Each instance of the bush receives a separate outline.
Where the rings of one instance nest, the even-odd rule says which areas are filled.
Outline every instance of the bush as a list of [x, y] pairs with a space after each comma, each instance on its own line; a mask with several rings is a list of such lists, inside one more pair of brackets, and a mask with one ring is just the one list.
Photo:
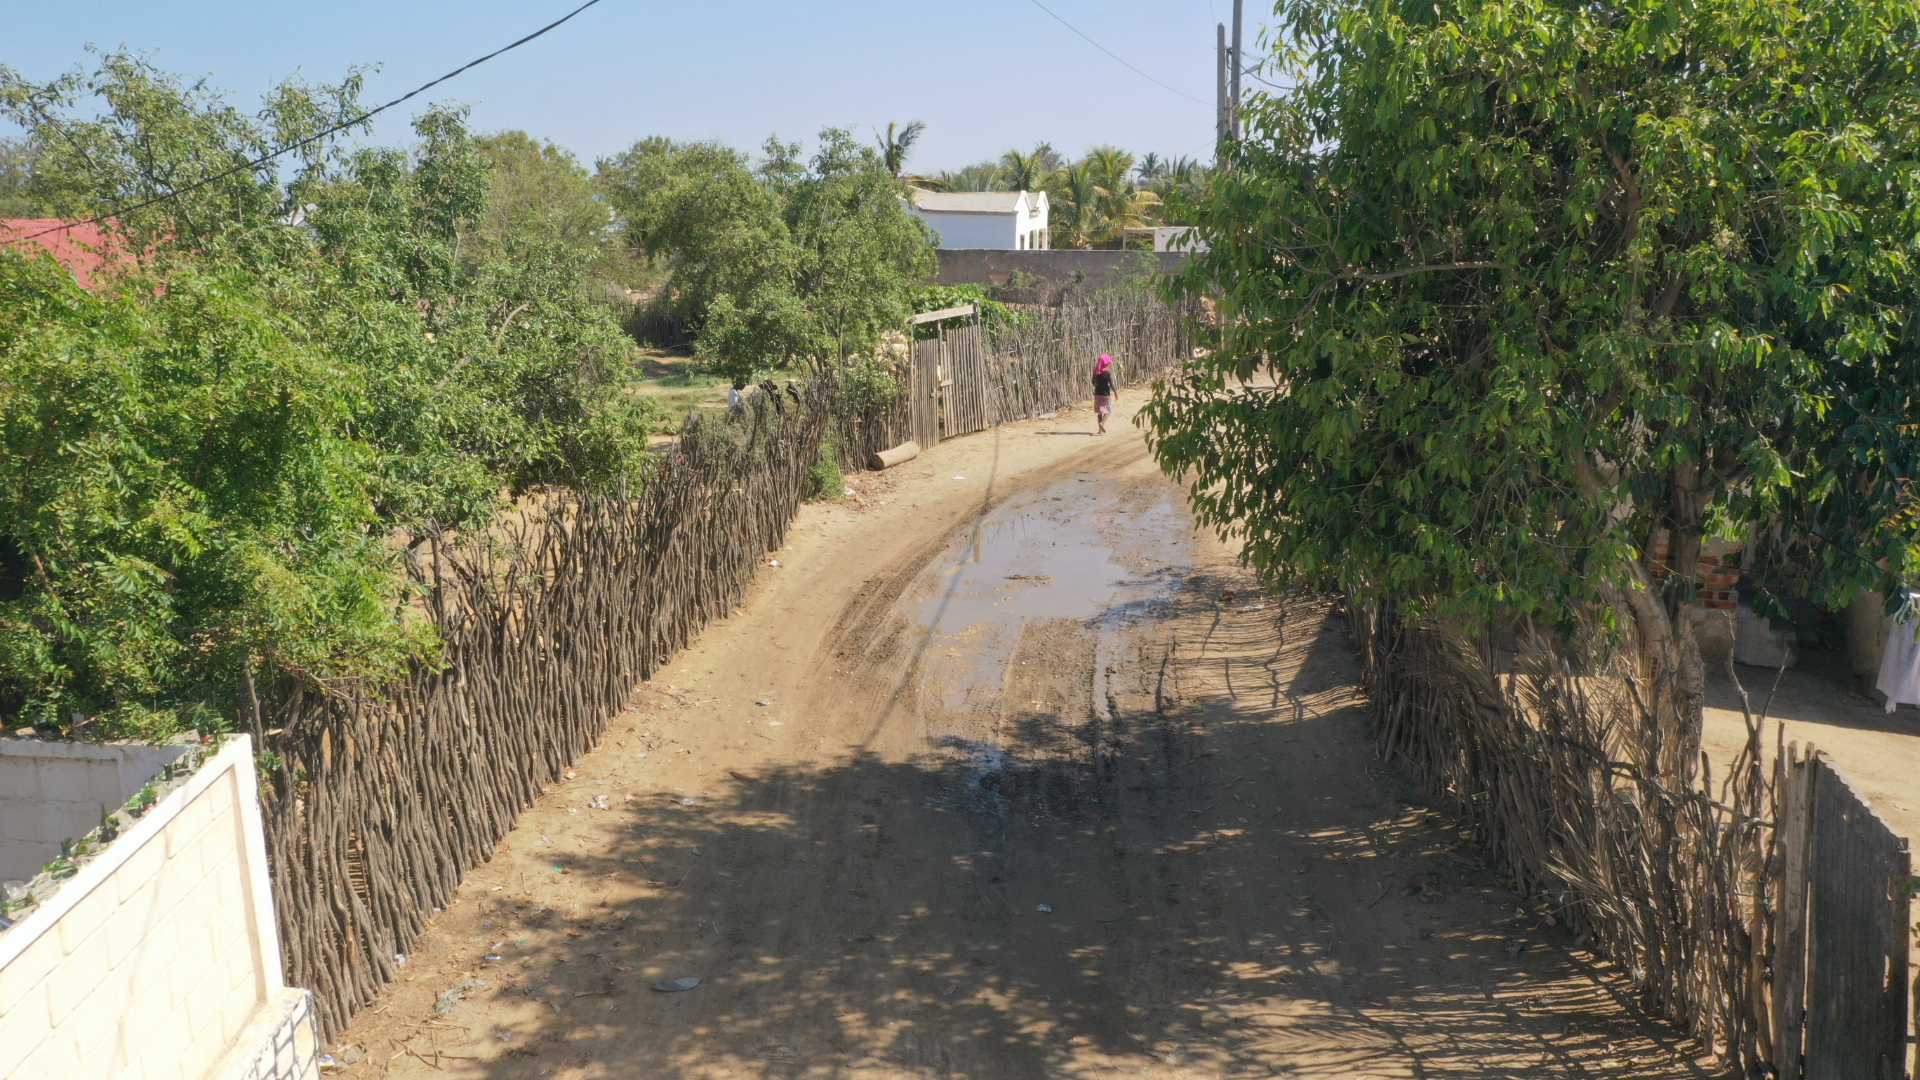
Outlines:
[[837, 447], [832, 439], [822, 441], [819, 457], [808, 469], [806, 474], [807, 496], [808, 501], [838, 499], [845, 491], [845, 483], [838, 459]]
[[[1022, 316], [1002, 302], [991, 298], [986, 288], [972, 282], [952, 285], [921, 285], [913, 290], [911, 298], [912, 312], [918, 314], [971, 304], [979, 304], [981, 321], [990, 326], [1006, 326], [1018, 324]], [[916, 337], [931, 337], [935, 330], [933, 324], [922, 324], [916, 328]]]

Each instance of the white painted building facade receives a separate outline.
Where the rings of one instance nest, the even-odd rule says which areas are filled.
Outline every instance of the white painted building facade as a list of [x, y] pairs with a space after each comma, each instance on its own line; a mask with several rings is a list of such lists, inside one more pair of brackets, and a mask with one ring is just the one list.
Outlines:
[[1028, 250], [1049, 248], [1048, 200], [1045, 192], [931, 192], [916, 189], [909, 209], [938, 235], [941, 248], [986, 248]]

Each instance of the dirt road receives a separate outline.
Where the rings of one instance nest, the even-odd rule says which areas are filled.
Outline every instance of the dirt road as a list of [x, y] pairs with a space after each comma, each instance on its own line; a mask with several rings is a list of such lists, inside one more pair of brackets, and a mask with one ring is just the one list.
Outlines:
[[[1126, 416], [1102, 439], [1082, 412], [949, 442], [837, 503], [810, 505], [745, 602], [643, 691], [569, 780], [548, 792], [410, 950], [407, 977], [362, 1014], [336, 1051], [350, 1076], [463, 1077], [1272, 1077], [1698, 1076], [1668, 1032], [1634, 1015], [1626, 988], [1503, 890], [1466, 846], [1370, 754], [1351, 650], [1327, 597], [1264, 597], [1220, 543], [1194, 533], [1176, 488], [1156, 474]], [[700, 978], [692, 990], [658, 992], [654, 981]]]

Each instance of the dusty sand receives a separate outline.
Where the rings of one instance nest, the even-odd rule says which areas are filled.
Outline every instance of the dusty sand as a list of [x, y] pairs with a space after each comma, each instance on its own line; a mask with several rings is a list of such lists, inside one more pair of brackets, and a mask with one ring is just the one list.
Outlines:
[[[1777, 671], [1740, 665], [1735, 671], [1761, 727], [1763, 753], [1769, 767], [1781, 742], [1811, 745], [1829, 754], [1845, 779], [1896, 834], [1911, 841], [1920, 836], [1920, 710], [1909, 704], [1890, 714], [1860, 691], [1848, 671], [1845, 654], [1811, 651], [1781, 677]], [[1721, 765], [1732, 760], [1747, 736], [1734, 682], [1723, 673], [1711, 673], [1703, 737], [1713, 761]]]
[[[1176, 488], [1156, 473], [1130, 420], [1132, 400], [1100, 439], [1085, 410], [946, 443], [883, 477], [861, 476], [856, 498], [808, 506], [744, 602], [641, 691], [571, 777], [542, 797], [408, 952], [406, 976], [359, 1016], [335, 1054], [357, 1058], [342, 1076], [535, 1077], [1414, 1077], [1701, 1076], [1670, 1031], [1639, 1016], [1623, 982], [1504, 890], [1453, 830], [1371, 755], [1353, 656], [1336, 609], [1325, 596], [1264, 597], [1219, 541], [1194, 533]], [[651, 991], [654, 980], [701, 978], [688, 992]]]

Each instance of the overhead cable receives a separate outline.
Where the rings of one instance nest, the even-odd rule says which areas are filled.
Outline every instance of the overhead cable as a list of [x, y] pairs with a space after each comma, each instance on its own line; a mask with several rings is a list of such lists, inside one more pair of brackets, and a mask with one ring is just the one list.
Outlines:
[[1155, 78], [1101, 45], [1048, 8], [1037, 0], [1029, 0], [1037, 7], [1088, 43], [1142, 77], [1167, 90], [1196, 104], [1207, 105], [1208, 103], [1193, 97]]
[[139, 203], [119, 208], [90, 219], [65, 223], [23, 236], [8, 238], [5, 242], [22, 241], [83, 225], [103, 223], [111, 218], [141, 210], [200, 188], [240, 172], [255, 168], [286, 154], [355, 126], [473, 68], [539, 37], [565, 23], [601, 0], [588, 0], [568, 14], [513, 42], [464, 65], [393, 100], [315, 134], [282, 147], [266, 155]]

